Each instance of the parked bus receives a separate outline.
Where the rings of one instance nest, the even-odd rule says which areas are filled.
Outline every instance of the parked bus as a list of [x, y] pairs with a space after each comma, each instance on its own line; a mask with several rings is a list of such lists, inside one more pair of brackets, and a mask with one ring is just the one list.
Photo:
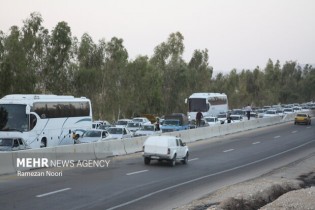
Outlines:
[[73, 144], [72, 133], [77, 129], [88, 129], [92, 127], [92, 110], [90, 100], [84, 97], [76, 98], [73, 96], [45, 95], [34, 95], [28, 94], [24, 95], [20, 94], [11, 94], [0, 99], [0, 139], [17, 138], [24, 139], [27, 144], [32, 148], [48, 147], [67, 144]]
[[193, 93], [186, 101], [188, 104], [188, 111], [187, 115], [190, 121], [195, 119], [198, 112], [198, 111], [202, 112], [202, 113], [204, 117], [211, 116], [216, 116], [220, 113], [227, 112], [228, 110], [228, 99], [226, 94], [222, 93]]

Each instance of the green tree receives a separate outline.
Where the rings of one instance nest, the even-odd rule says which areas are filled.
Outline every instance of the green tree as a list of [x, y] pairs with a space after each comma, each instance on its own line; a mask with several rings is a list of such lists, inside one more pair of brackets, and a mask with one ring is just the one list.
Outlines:
[[128, 63], [128, 53], [123, 44], [123, 39], [118, 39], [120, 38], [113, 37], [110, 42], [107, 42], [105, 52], [106, 52], [105, 63], [105, 67], [104, 72], [107, 78], [106, 93], [105, 101], [111, 101], [107, 104], [108, 106], [108, 110], [112, 110], [112, 119], [118, 119], [122, 117], [126, 117], [126, 111], [128, 106], [128, 102], [124, 96], [131, 93], [126, 84], [126, 80], [128, 79], [128, 75], [126, 73], [126, 67]]
[[41, 24], [44, 21], [39, 13], [33, 12], [35, 13], [31, 13], [30, 18], [26, 19], [22, 28], [22, 34], [21, 43], [24, 50], [27, 63], [27, 71], [28, 76], [27, 80], [32, 90], [31, 92], [42, 92], [43, 83], [42, 74], [45, 67], [45, 61], [47, 54], [47, 46], [49, 41], [48, 30], [44, 28]]
[[1, 67], [0, 87], [4, 95], [12, 93], [27, 93], [33, 91], [33, 85], [29, 79], [31, 77], [29, 74], [25, 52], [21, 42], [22, 36], [20, 31], [17, 26], [12, 26], [10, 29], [10, 35], [4, 38], [2, 42], [4, 47], [2, 58]]
[[183, 92], [183, 91], [187, 85], [187, 75], [186, 71], [187, 69], [187, 65], [182, 58], [182, 55], [184, 51], [184, 46], [183, 42], [184, 38], [182, 34], [178, 32], [172, 33], [166, 41], [155, 47], [154, 54], [151, 59], [150, 62], [155, 68], [159, 73], [157, 74], [162, 82], [161, 86], [163, 107], [162, 112], [167, 113], [174, 112], [183, 112], [185, 107], [184, 102], [184, 98], [187, 97], [187, 93]]
[[189, 89], [192, 93], [195, 92], [209, 92], [209, 89], [213, 71], [213, 68], [209, 66], [209, 59], [208, 50], [206, 49], [201, 51], [199, 50], [195, 50], [193, 56], [190, 61], [188, 65], [188, 75], [189, 81], [188, 85]]
[[300, 84], [301, 88], [299, 89], [301, 90], [300, 95], [301, 97], [301, 101], [315, 101], [315, 68], [309, 65], [305, 65], [304, 70], [303, 68], [302, 80]]
[[71, 34], [71, 30], [66, 22], [59, 22], [52, 32], [48, 49], [47, 50], [48, 56], [47, 54], [46, 68], [44, 69], [46, 77], [45, 79], [46, 91], [51, 92], [57, 94], [68, 94], [71, 87], [72, 81], [71, 83], [72, 74], [69, 70], [71, 54], [70, 50], [71, 50], [72, 39]]
[[297, 84], [301, 77], [301, 70], [299, 70], [298, 71], [296, 62], [291, 61], [287, 61], [284, 65], [282, 69], [280, 84], [281, 84], [281, 87], [279, 95], [279, 100], [283, 103], [292, 103], [297, 101], [298, 97], [297, 88], [298, 88]]

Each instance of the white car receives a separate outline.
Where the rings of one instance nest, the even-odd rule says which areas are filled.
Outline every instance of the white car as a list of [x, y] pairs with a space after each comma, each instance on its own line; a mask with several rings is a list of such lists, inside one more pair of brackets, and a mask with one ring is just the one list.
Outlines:
[[293, 106], [293, 111], [296, 112], [301, 112], [302, 111], [302, 107], [296, 106], [294, 108]]
[[284, 112], [281, 108], [280, 110], [277, 110], [277, 114], [280, 116], [284, 116]]
[[257, 115], [258, 113], [258, 118], [263, 118], [264, 115], [267, 110], [265, 109], [259, 109], [257, 110], [256, 111]]
[[151, 160], [157, 160], [162, 161], [164, 160], [169, 161], [171, 166], [175, 166], [176, 165], [176, 161], [180, 161], [184, 164], [188, 163], [189, 150], [185, 143], [182, 142], [181, 138], [174, 136], [149, 136], [144, 143], [143, 148], [143, 152], [144, 162], [146, 165], [150, 164]]
[[237, 123], [243, 121], [243, 116], [241, 115], [230, 115], [231, 121], [231, 123]]
[[293, 108], [284, 108], [283, 111], [284, 114], [289, 114], [294, 113], [294, 112]]
[[122, 139], [129, 138], [133, 137], [133, 135], [127, 128], [123, 127], [109, 127], [107, 130], [110, 134], [113, 139]]
[[216, 124], [221, 124], [221, 121], [216, 117], [204, 117], [204, 119], [209, 126], [218, 125]]
[[133, 133], [140, 129], [141, 129], [141, 123], [139, 122], [129, 122], [126, 127], [129, 131], [133, 132]]
[[310, 110], [310, 108], [306, 106], [303, 106], [301, 110], [301, 112], [309, 112]]
[[158, 135], [162, 133], [162, 131], [161, 130], [157, 130], [156, 125], [150, 124], [152, 125], [144, 125], [140, 128], [142, 129], [137, 130], [134, 134], [135, 137], [139, 136], [143, 136]]
[[112, 137], [109, 133], [108, 131], [100, 129], [90, 129], [85, 131], [82, 136], [77, 139], [78, 143], [85, 143], [98, 142], [112, 139]]
[[277, 111], [278, 110], [267, 110], [264, 115], [264, 118], [269, 117], [271, 117], [278, 116]]
[[143, 125], [148, 125], [152, 124], [150, 120], [145, 117], [135, 117], [137, 118], [133, 118], [132, 121], [134, 122], [138, 122], [142, 124]]
[[225, 113], [221, 113], [217, 115], [218, 120], [222, 123], [224, 123], [224, 122], [227, 118], [227, 114]]
[[126, 127], [129, 122], [133, 122], [132, 121], [131, 119], [121, 119], [117, 121], [115, 125], [115, 127], [119, 127], [122, 128]]
[[103, 129], [105, 127], [109, 127], [111, 125], [108, 121], [104, 121], [98, 120], [99, 121], [94, 121], [92, 124], [92, 128], [95, 129]]

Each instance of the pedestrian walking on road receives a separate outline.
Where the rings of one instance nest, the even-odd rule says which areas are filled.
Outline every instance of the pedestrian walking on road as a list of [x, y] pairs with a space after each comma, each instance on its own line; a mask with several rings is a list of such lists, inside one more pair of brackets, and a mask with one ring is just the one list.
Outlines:
[[250, 113], [252, 110], [251, 106], [248, 104], [245, 108], [246, 114], [249, 121], [250, 119]]

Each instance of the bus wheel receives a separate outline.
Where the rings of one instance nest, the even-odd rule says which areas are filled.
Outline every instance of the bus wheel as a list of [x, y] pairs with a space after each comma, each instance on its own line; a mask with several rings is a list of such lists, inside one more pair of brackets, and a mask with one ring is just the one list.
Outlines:
[[47, 139], [45, 138], [44, 137], [41, 141], [40, 147], [42, 148], [47, 147]]

